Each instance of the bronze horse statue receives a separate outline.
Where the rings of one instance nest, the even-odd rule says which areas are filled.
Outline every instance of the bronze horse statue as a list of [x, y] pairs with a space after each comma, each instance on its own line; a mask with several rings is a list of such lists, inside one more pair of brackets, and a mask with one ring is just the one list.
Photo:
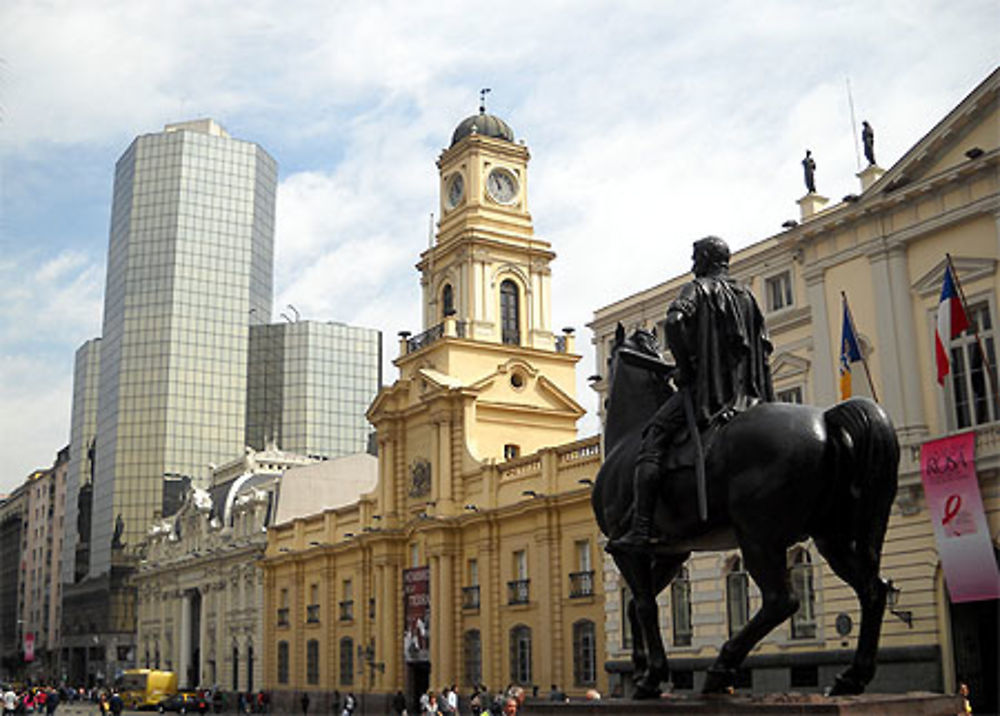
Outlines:
[[[860, 694], [872, 679], [888, 588], [879, 576], [881, 550], [897, 485], [899, 446], [893, 426], [885, 411], [872, 400], [853, 398], [826, 410], [797, 404], [761, 403], [736, 416], [716, 432], [705, 454], [708, 520], [698, 517], [694, 466], [667, 467], [662, 477], [653, 521], [659, 538], [655, 547], [645, 552], [610, 551], [633, 596], [628, 615], [633, 635], [633, 663], [637, 698], [655, 698], [670, 674], [658, 623], [656, 596], [670, 584], [692, 552], [740, 548], [746, 569], [761, 590], [762, 606], [741, 630], [724, 644], [704, 683], [704, 693], [722, 693], [734, 684], [736, 671], [753, 646], [797, 611], [799, 604], [788, 583], [786, 558], [789, 547], [810, 537], [836, 574], [855, 590], [861, 607], [860, 634], [853, 661], [836, 679], [830, 694]], [[674, 390], [667, 379], [672, 367], [661, 361], [655, 335], [640, 329], [627, 338], [620, 324], [609, 363], [604, 460], [593, 487], [592, 504], [600, 529], [611, 541], [628, 530], [631, 521], [634, 465], [644, 424]], [[623, 349], [645, 358], [639, 362], [622, 360]]]

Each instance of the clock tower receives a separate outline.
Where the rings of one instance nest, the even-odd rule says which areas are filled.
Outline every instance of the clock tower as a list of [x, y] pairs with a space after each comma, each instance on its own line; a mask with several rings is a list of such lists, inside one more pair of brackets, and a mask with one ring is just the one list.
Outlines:
[[417, 266], [422, 278], [424, 329], [430, 328], [451, 315], [465, 326], [468, 339], [553, 351], [556, 343], [551, 324], [551, 278], [550, 263], [555, 256], [549, 243], [535, 237], [528, 207], [528, 151], [524, 144], [515, 142], [512, 130], [503, 120], [487, 113], [481, 105], [479, 113], [463, 120], [453, 132], [451, 144], [439, 157], [440, 187], [440, 219], [435, 244], [423, 254]]
[[417, 261], [422, 291], [422, 331], [400, 333], [399, 380], [381, 391], [367, 413], [379, 436], [381, 484], [387, 514], [432, 501], [439, 511], [460, 508], [468, 494], [462, 475], [479, 474], [484, 463], [501, 463], [576, 440], [576, 421], [585, 413], [575, 399], [575, 366], [581, 356], [575, 354], [571, 329], [554, 334], [551, 323], [551, 263], [555, 256], [549, 243], [535, 236], [528, 206], [528, 150], [505, 122], [481, 109], [457, 125], [449, 146], [438, 158], [441, 219], [433, 242]]

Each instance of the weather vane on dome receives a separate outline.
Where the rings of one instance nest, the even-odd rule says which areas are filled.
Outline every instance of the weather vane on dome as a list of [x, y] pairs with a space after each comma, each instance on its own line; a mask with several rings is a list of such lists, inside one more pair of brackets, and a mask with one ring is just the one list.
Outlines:
[[485, 105], [486, 95], [491, 92], [491, 88], [484, 88], [480, 90], [480, 103], [479, 110], [480, 114], [485, 113]]

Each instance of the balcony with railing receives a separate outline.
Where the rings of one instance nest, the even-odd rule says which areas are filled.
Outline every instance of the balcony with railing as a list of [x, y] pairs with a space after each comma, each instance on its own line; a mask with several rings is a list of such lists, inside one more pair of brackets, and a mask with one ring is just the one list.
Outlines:
[[320, 604], [309, 604], [306, 609], [306, 619], [307, 623], [319, 623], [320, 619]]
[[569, 597], [574, 598], [590, 597], [594, 595], [594, 570], [574, 572], [569, 574], [570, 586], [570, 590]]
[[443, 322], [433, 326], [414, 336], [405, 331], [400, 332], [400, 337], [405, 345], [405, 354], [416, 352], [432, 344], [445, 337], [466, 338], [466, 322], [449, 318]]
[[508, 582], [508, 604], [513, 605], [529, 603], [530, 592], [529, 587], [530, 583], [530, 579], [521, 579]]
[[277, 626], [289, 626], [289, 608], [285, 607], [277, 608]]
[[478, 610], [480, 607], [480, 585], [474, 585], [472, 586], [467, 586], [462, 588], [462, 606], [463, 610]]
[[353, 600], [339, 601], [340, 617], [340, 621], [350, 621], [354, 620], [353, 609], [354, 604]]

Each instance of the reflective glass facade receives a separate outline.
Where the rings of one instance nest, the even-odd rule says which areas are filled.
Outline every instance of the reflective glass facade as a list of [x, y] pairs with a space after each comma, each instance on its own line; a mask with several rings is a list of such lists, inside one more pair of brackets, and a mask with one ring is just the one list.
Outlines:
[[101, 353], [90, 574], [108, 572], [116, 520], [122, 518], [121, 542], [128, 548], [136, 547], [161, 506], [164, 473], [204, 477], [210, 463], [242, 452], [245, 431], [248, 336], [251, 315], [269, 318], [272, 297], [274, 210], [277, 173], [275, 161], [255, 144], [231, 139], [214, 122], [202, 121], [168, 127], [165, 132], [138, 137], [117, 162], [111, 223]]
[[66, 486], [66, 497], [63, 550], [61, 568], [61, 578], [64, 583], [73, 583], [78, 546], [85, 551], [80, 558], [85, 558], [86, 544], [89, 540], [89, 533], [85, 536], [82, 545], [79, 539], [78, 527], [79, 513], [78, 509], [80, 488], [91, 480], [91, 468], [90, 449], [96, 434], [96, 428], [101, 338], [95, 338], [85, 343], [76, 351], [71, 419], [70, 458]]
[[252, 326], [250, 337], [250, 360], [248, 368], [247, 444], [262, 450], [270, 437], [282, 450], [311, 456], [332, 457], [365, 451], [372, 428], [364, 416], [381, 383], [381, 334], [377, 330], [332, 323], [303, 321], [292, 323]]

